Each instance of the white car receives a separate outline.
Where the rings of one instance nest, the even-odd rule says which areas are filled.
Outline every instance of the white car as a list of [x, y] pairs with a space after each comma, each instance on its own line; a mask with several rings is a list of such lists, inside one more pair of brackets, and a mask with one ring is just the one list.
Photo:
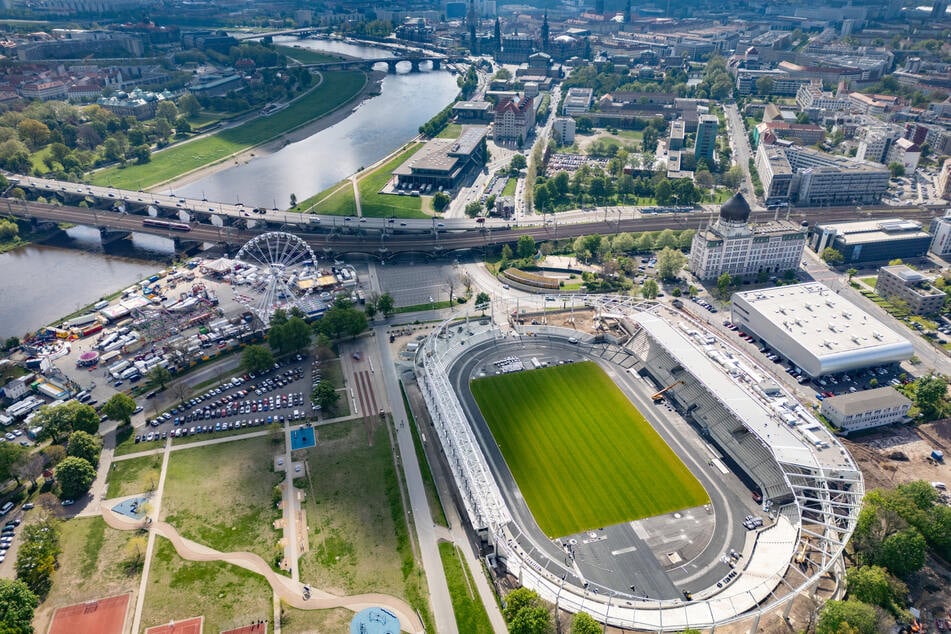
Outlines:
[[69, 506], [73, 505], [76, 501], [69, 499], [65, 500], [64, 499], [61, 503], [62, 506]]

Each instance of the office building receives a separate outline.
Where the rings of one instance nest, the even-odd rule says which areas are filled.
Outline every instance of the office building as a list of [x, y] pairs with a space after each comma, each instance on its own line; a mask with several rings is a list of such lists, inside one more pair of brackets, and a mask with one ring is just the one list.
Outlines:
[[905, 138], [899, 138], [891, 144], [884, 163], [888, 165], [895, 163], [901, 164], [907, 173], [912, 174], [917, 168], [921, 155], [921, 148], [914, 142]]
[[933, 279], [903, 264], [901, 265], [885, 266], [880, 268], [875, 288], [877, 294], [890, 300], [898, 299], [904, 301], [913, 314], [926, 315], [937, 313], [944, 305], [946, 296], [944, 292], [934, 287], [932, 283]]
[[[944, 217], [934, 219], [931, 224], [930, 231], [933, 237], [929, 251], [943, 258], [951, 255], [951, 210], [947, 210]], [[948, 159], [947, 166], [951, 159]]]
[[706, 160], [712, 167], [714, 153], [716, 146], [716, 140], [719, 123], [718, 117], [707, 114], [699, 117], [694, 150], [695, 157], [698, 161], [702, 158]]
[[881, 387], [874, 389], [840, 395], [823, 401], [819, 412], [836, 427], [846, 433], [879, 427], [908, 420], [908, 414], [913, 402], [893, 387]]
[[751, 210], [743, 195], [738, 193], [721, 207], [718, 219], [711, 226], [696, 233], [692, 241], [689, 259], [689, 269], [701, 280], [715, 280], [724, 273], [740, 278], [754, 278], [761, 275], [773, 276], [798, 267], [806, 239], [805, 231], [800, 225], [782, 220], [753, 225], [749, 221]]
[[886, 262], [896, 258], [911, 259], [924, 256], [927, 252], [933, 237], [922, 229], [921, 223], [895, 218], [836, 223], [817, 223], [809, 229], [809, 246], [819, 254], [827, 247], [831, 247], [843, 254], [846, 265], [876, 262]]
[[470, 175], [482, 169], [487, 155], [485, 143], [487, 129], [483, 126], [463, 126], [460, 135], [457, 139], [433, 139], [392, 172], [397, 177], [397, 190], [416, 190], [417, 195], [422, 188], [432, 190], [453, 190], [460, 186]]
[[938, 182], [937, 195], [946, 200], [951, 201], [951, 158], [947, 158], [944, 162], [938, 178]]
[[903, 361], [911, 357], [914, 351], [910, 342], [823, 284], [811, 282], [801, 284], [739, 292], [732, 296], [732, 320], [742, 331], [758, 337], [811, 377], [817, 377]]
[[882, 125], [861, 129], [859, 133], [859, 143], [855, 159], [879, 163], [886, 163], [889, 150], [892, 144], [902, 137], [903, 130], [896, 126]]
[[679, 151], [684, 149], [685, 127], [685, 121], [678, 119], [670, 123], [670, 130], [668, 144], [668, 150], [673, 151]]
[[801, 84], [796, 95], [797, 104], [801, 110], [815, 112], [836, 112], [847, 111], [851, 109], [852, 104], [847, 96], [841, 96], [822, 90], [821, 82], [817, 83], [810, 82]]
[[501, 145], [513, 145], [520, 146], [525, 143], [535, 124], [535, 109], [532, 97], [524, 96], [512, 98], [502, 98], [496, 106], [494, 121], [494, 141]]
[[757, 149], [756, 164], [767, 198], [767, 203], [788, 201], [799, 206], [822, 206], [875, 203], [879, 201], [888, 188], [890, 173], [885, 166], [821, 152], [810, 148], [794, 145], [787, 141], [769, 145], [761, 142]]
[[553, 132], [559, 145], [567, 146], [573, 144], [575, 136], [576, 126], [575, 120], [570, 117], [556, 117], [553, 122]]
[[589, 88], [572, 87], [574, 88], [569, 88], [562, 106], [562, 114], [570, 116], [575, 116], [589, 112], [593, 98], [593, 89]]

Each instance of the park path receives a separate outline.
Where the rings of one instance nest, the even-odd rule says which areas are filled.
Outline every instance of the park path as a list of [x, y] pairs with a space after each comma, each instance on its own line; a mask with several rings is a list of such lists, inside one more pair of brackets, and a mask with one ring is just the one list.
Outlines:
[[[148, 539], [139, 591], [136, 597], [136, 604], [133, 619], [132, 632], [137, 633], [141, 628], [141, 618], [154, 549], [156, 531], [149, 531]], [[171, 451], [164, 451], [158, 486], [150, 499], [152, 518], [160, 517], [162, 497], [163, 495], [168, 463]], [[100, 505], [104, 519], [114, 513], [109, 509], [110, 504]], [[166, 447], [170, 446], [172, 440], [168, 438]], [[151, 521], [148, 516], [146, 522]]]
[[361, 202], [357, 176], [356, 175], [352, 175], [349, 180], [351, 181], [354, 197], [356, 210], [356, 214], [358, 217], [362, 217], [362, 206]]
[[[399, 618], [402, 630], [416, 634], [422, 634], [424, 630], [422, 624], [412, 607], [401, 599], [381, 593], [373, 593], [345, 596], [339, 596], [314, 588], [310, 588], [310, 599], [304, 599], [305, 584], [274, 572], [260, 556], [249, 552], [222, 552], [182, 537], [174, 527], [165, 522], [153, 521], [150, 527], [150, 549], [155, 535], [161, 535], [171, 542], [179, 556], [190, 561], [222, 561], [245, 569], [263, 576], [277, 596], [290, 606], [300, 609], [324, 609], [341, 607], [356, 612], [369, 607], [382, 607], [392, 612]], [[119, 530], [135, 530], [141, 528], [141, 523], [119, 515], [104, 506], [102, 515], [108, 525]], [[141, 601], [137, 601], [136, 614], [133, 625], [133, 632], [140, 631]], [[147, 554], [146, 567], [143, 571], [143, 584], [147, 581], [149, 555]], [[140, 592], [140, 597], [144, 597], [144, 592]]]

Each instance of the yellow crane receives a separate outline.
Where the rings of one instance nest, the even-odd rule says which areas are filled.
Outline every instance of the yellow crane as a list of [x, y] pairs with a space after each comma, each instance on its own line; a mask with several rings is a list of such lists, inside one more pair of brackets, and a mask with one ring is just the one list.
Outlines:
[[665, 387], [651, 396], [652, 399], [655, 403], [661, 400], [666, 392], [671, 389], [678, 385], [684, 385], [684, 380], [679, 380]]

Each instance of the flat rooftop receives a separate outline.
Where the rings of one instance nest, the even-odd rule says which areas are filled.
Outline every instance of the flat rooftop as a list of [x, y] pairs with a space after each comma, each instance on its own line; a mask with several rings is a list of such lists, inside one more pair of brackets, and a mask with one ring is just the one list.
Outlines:
[[450, 154], [467, 156], [473, 153], [486, 136], [487, 130], [487, 126], [481, 126], [465, 125], [462, 128], [459, 136], [449, 150]]
[[491, 111], [494, 106], [490, 102], [484, 101], [462, 101], [454, 104], [453, 109], [458, 110], [465, 110], [485, 112]]
[[801, 284], [739, 292], [734, 296], [740, 298], [777, 328], [787, 331], [811, 354], [820, 359], [860, 351], [868, 355], [875, 349], [899, 346], [907, 346], [910, 356], [912, 349], [907, 339], [897, 334], [883, 323], [839, 295], [823, 284], [812, 282]]
[[415, 170], [423, 170], [433, 172], [451, 172], [459, 160], [457, 156], [449, 155], [450, 150], [457, 143], [455, 139], [436, 139], [429, 140], [426, 145], [396, 169], [393, 173], [399, 175], [409, 175]]
[[845, 244], [859, 244], [899, 239], [899, 240], [925, 238], [930, 239], [931, 235], [924, 231], [920, 223], [899, 218], [880, 220], [869, 220], [852, 222], [828, 224], [818, 224], [817, 229], [825, 231], [834, 231]]

